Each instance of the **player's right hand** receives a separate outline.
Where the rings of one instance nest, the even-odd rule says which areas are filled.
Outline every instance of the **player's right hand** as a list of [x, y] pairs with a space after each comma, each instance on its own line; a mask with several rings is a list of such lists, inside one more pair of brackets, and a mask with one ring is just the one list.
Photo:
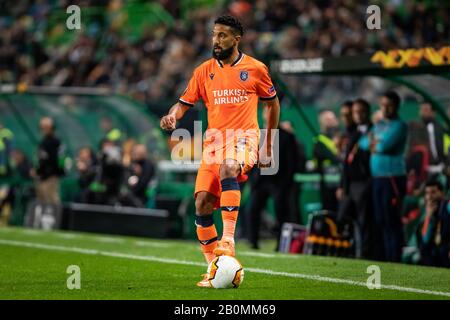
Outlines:
[[163, 116], [160, 121], [160, 127], [165, 130], [174, 130], [176, 127], [176, 119], [174, 115], [168, 114], [170, 115]]

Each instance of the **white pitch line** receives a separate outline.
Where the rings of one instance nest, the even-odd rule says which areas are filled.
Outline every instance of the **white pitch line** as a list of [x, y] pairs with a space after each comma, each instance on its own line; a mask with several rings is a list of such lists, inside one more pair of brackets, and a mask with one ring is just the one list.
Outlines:
[[135, 241], [134, 244], [138, 246], [147, 247], [164, 248], [166, 248], [170, 246], [170, 245], [163, 243], [152, 242], [144, 241]]
[[[59, 238], [68, 239], [75, 239], [92, 240], [101, 242], [106, 243], [122, 243], [126, 241], [123, 239], [105, 236], [99, 236], [85, 235], [75, 234], [63, 232], [54, 233], [51, 231], [47, 231], [52, 235]], [[138, 241], [134, 241], [134, 245], [145, 247], [166, 248], [170, 246], [170, 244], [147, 241]], [[23, 234], [36, 236], [42, 234], [42, 231], [35, 230], [31, 229], [24, 229], [19, 232]], [[5, 229], [0, 228], [0, 232], [11, 232], [13, 229], [3, 228]]]
[[[155, 256], [145, 256], [129, 254], [117, 252], [103, 251], [92, 249], [69, 247], [37, 243], [0, 239], [0, 244], [22, 247], [34, 248], [48, 250], [67, 252], [74, 252], [82, 254], [107, 256], [119, 258], [157, 262], [163, 263], [197, 266], [205, 267], [205, 263], [191, 261], [157, 257]], [[367, 287], [367, 284], [364, 282], [314, 275], [295, 273], [282, 272], [265, 269], [254, 268], [245, 268], [246, 271], [274, 276], [279, 276], [293, 278], [299, 278], [308, 280], [344, 284], [356, 286]], [[450, 292], [435, 291], [392, 285], [381, 285], [381, 288], [391, 290], [414, 293], [450, 297]]]
[[182, 260], [165, 258], [162, 258], [154, 256], [145, 256], [129, 254], [117, 252], [106, 251], [102, 251], [94, 249], [90, 249], [74, 247], [69, 247], [37, 243], [19, 241], [0, 239], [0, 244], [10, 245], [15, 246], [33, 248], [48, 250], [68, 252], [73, 252], [83, 254], [94, 255], [98, 255], [123, 258], [137, 260], [142, 260], [156, 262], [176, 264], [190, 265], [201, 266], [205, 266], [205, 263]]
[[240, 250], [239, 255], [246, 256], [256, 257], [269, 258], [274, 258], [277, 256], [274, 254], [262, 253], [258, 252], [242, 251], [241, 252]]
[[74, 234], [66, 233], [55, 233], [54, 235], [57, 237], [65, 239], [74, 239], [79, 238], [79, 236]]
[[109, 243], [121, 243], [126, 242], [123, 239], [110, 237], [100, 236], [96, 236], [91, 238], [93, 239], [100, 242]]
[[35, 236], [47, 234], [51, 232], [50, 230], [46, 231], [47, 230], [39, 230], [27, 229], [23, 229], [25, 230], [21, 230], [21, 232], [22, 234]]

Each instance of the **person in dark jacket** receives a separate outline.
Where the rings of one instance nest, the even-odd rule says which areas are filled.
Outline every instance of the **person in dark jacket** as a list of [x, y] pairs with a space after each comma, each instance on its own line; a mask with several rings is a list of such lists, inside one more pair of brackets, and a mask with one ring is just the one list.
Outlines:
[[341, 153], [341, 159], [345, 158], [345, 152], [352, 136], [356, 133], [357, 128], [357, 124], [355, 122], [353, 118], [353, 102], [349, 100], [344, 102], [341, 106], [339, 111], [340, 113], [340, 121], [344, 128], [341, 134], [340, 139], [339, 148], [338, 148]]
[[343, 195], [338, 215], [340, 221], [345, 217], [352, 217], [356, 222], [358, 226], [358, 235], [359, 243], [357, 246], [356, 256], [369, 259], [373, 257], [372, 249], [373, 243], [373, 228], [372, 195], [370, 165], [370, 151], [361, 149], [359, 145], [361, 141], [369, 139], [369, 133], [372, 128], [372, 124], [370, 118], [370, 105], [365, 99], [358, 99], [353, 102], [352, 113], [356, 126], [356, 130], [349, 135], [349, 141], [346, 147], [345, 154], [343, 161], [343, 171], [341, 177], [342, 193]]
[[420, 117], [424, 126], [426, 127], [428, 138], [428, 145], [430, 153], [430, 165], [441, 165], [445, 162], [444, 145], [444, 129], [436, 120], [435, 112], [432, 107], [431, 103], [426, 101], [420, 105]]
[[[292, 199], [293, 194], [292, 191], [294, 184], [294, 175], [297, 170], [301, 159], [299, 159], [300, 151], [296, 151], [298, 147], [295, 136], [290, 132], [284, 129], [281, 125], [278, 131], [279, 151], [278, 172], [273, 175], [261, 175], [259, 169], [255, 168], [251, 171], [250, 180], [251, 192], [247, 212], [248, 239], [252, 247], [256, 249], [258, 248], [261, 219], [261, 215], [269, 197], [273, 197], [277, 223], [275, 229], [277, 239], [277, 243], [279, 242], [281, 227], [284, 222], [293, 222], [292, 211], [290, 207], [293, 202]], [[263, 116], [267, 122], [267, 110]]]
[[37, 200], [42, 203], [51, 204], [60, 204], [59, 185], [59, 179], [64, 173], [60, 161], [63, 150], [62, 144], [55, 134], [55, 128], [53, 120], [48, 117], [43, 117], [40, 121], [40, 129], [43, 136], [37, 151], [38, 165], [35, 171], [36, 183], [36, 190]]
[[[294, 180], [293, 185], [291, 191], [292, 195], [290, 198], [291, 202], [290, 207], [290, 219], [293, 223], [302, 224], [306, 224], [308, 221], [301, 221], [302, 213], [300, 209], [300, 198], [302, 190], [301, 183]], [[305, 148], [304, 144], [296, 138], [296, 148], [291, 151], [295, 153], [294, 158], [297, 162], [295, 173], [302, 173], [306, 172], [306, 164], [307, 160]], [[294, 129], [291, 122], [286, 120], [279, 123], [280, 128], [295, 136]]]
[[74, 200], [77, 202], [87, 203], [91, 192], [89, 188], [96, 178], [98, 173], [99, 169], [97, 165], [97, 160], [94, 152], [91, 148], [87, 147], [82, 147], [78, 152], [76, 161], [76, 165], [78, 176], [78, 184], [80, 188], [80, 192], [76, 196]]
[[147, 194], [148, 186], [155, 173], [155, 169], [153, 163], [148, 159], [148, 155], [146, 146], [142, 144], [138, 144], [133, 147], [132, 152], [132, 160], [130, 168], [130, 176], [128, 177], [127, 184], [129, 190], [131, 194], [127, 198], [129, 206], [130, 205], [138, 207], [145, 207], [148, 199]]

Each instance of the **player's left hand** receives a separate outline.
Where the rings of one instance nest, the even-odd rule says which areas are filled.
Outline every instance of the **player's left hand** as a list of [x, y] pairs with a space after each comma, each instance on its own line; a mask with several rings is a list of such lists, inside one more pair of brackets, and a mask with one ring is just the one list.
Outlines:
[[259, 153], [258, 163], [258, 167], [261, 168], [270, 168], [272, 164], [273, 159], [272, 158], [272, 147], [270, 146], [268, 146], [264, 143]]
[[160, 127], [165, 130], [174, 130], [176, 127], [176, 119], [174, 115], [170, 114], [167, 115], [162, 117], [160, 121]]

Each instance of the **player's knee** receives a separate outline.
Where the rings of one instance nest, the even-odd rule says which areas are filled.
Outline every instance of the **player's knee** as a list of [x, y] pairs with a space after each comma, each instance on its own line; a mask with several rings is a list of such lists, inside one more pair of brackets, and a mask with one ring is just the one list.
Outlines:
[[226, 178], [230, 178], [237, 177], [239, 174], [240, 170], [240, 166], [237, 161], [231, 161], [227, 160], [221, 165], [220, 170], [220, 176], [221, 180]]
[[196, 211], [196, 215], [200, 216], [212, 214], [213, 210], [214, 203], [212, 198], [205, 192], [199, 192], [196, 197], [195, 201]]

